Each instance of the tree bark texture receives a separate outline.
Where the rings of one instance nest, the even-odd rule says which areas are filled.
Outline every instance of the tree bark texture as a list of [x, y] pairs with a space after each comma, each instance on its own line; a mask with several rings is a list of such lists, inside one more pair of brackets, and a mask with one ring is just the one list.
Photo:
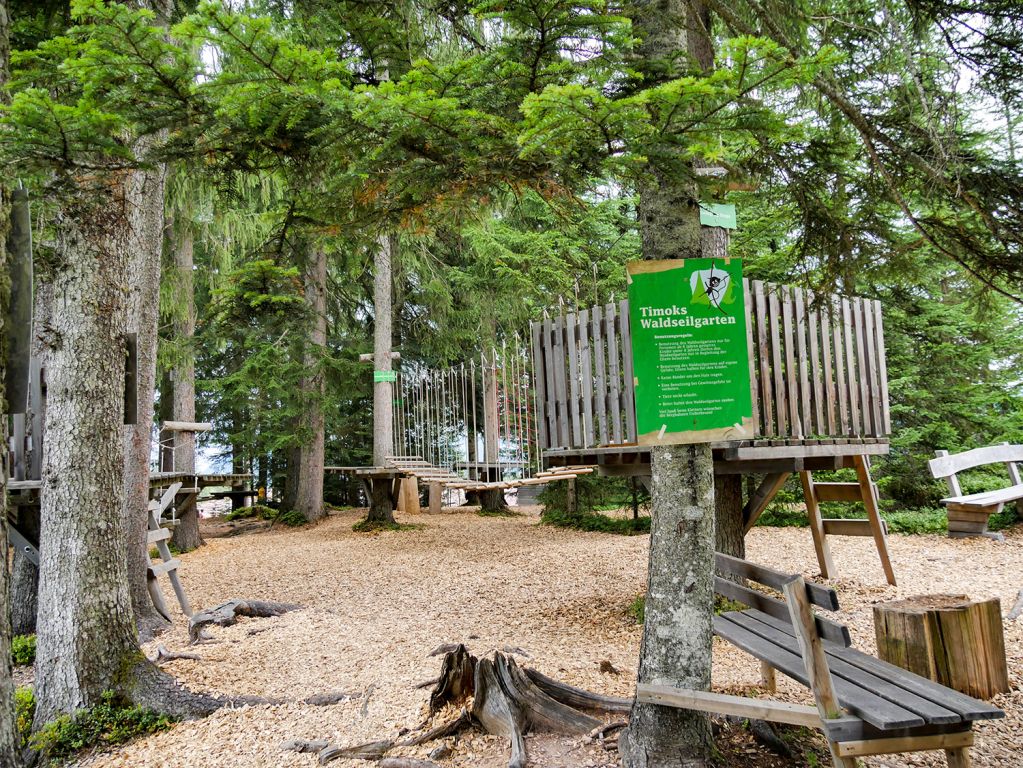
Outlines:
[[742, 484], [740, 475], [721, 475], [715, 477], [715, 503], [716, 513], [715, 536], [716, 551], [745, 560], [745, 539], [742, 515], [743, 508]]
[[[387, 235], [381, 235], [378, 240], [374, 266], [374, 371], [392, 371], [391, 351], [392, 341], [392, 296], [393, 284], [392, 263], [397, 238]], [[375, 466], [383, 466], [386, 458], [393, 453], [393, 416], [392, 412], [393, 388], [391, 382], [374, 382], [374, 397], [373, 426], [373, 462]]]
[[325, 382], [323, 366], [327, 337], [326, 300], [327, 278], [327, 254], [322, 247], [316, 246], [308, 255], [304, 278], [306, 300], [312, 317], [308, 336], [304, 350], [304, 374], [301, 385], [303, 405], [302, 416], [302, 433], [307, 436], [299, 451], [297, 492], [294, 507], [310, 522], [320, 519], [325, 513], [323, 493], [324, 479], [325, 425], [323, 401], [325, 394]]
[[[194, 263], [194, 245], [192, 229], [188, 223], [183, 223], [173, 242], [173, 267], [179, 301], [184, 305], [173, 317], [173, 334], [181, 348], [171, 374], [172, 414], [175, 421], [196, 422], [195, 403], [195, 367], [193, 342], [196, 323], [193, 271]], [[197, 508], [194, 499], [177, 509], [178, 524], [173, 533], [173, 543], [180, 552], [190, 551], [203, 544], [199, 529]], [[176, 471], [194, 473], [196, 465], [196, 435], [192, 432], [175, 432], [174, 436], [173, 463]]]
[[128, 582], [123, 504], [125, 495], [123, 418], [125, 361], [125, 293], [130, 230], [125, 225], [132, 200], [116, 178], [106, 185], [85, 190], [82, 196], [91, 202], [64, 206], [55, 217], [56, 242], [53, 281], [53, 320], [46, 336], [48, 369], [47, 438], [43, 461], [42, 525], [45, 535], [40, 546], [39, 625], [36, 665], [36, 725], [96, 703], [104, 690], [120, 688], [134, 661], [140, 656]]
[[[645, 620], [637, 682], [706, 690], [710, 685], [713, 602], [714, 505], [713, 460], [709, 444], [654, 447], [652, 451], [652, 521]], [[710, 751], [711, 737], [709, 722], [703, 713], [638, 703], [633, 708], [629, 726], [621, 736], [619, 746], [624, 765], [639, 768], [700, 765], [700, 759]]]
[[[152, 605], [147, 586], [147, 508], [150, 492], [150, 457], [153, 428], [161, 258], [164, 224], [164, 196], [165, 168], [160, 166], [152, 170], [129, 171], [124, 179], [125, 217], [110, 225], [122, 227], [124, 233], [117, 235], [118, 246], [126, 249], [127, 314], [125, 330], [136, 334], [137, 354], [137, 423], [124, 426], [124, 476], [125, 490], [122, 514], [132, 605], [144, 637], [167, 624]], [[144, 155], [155, 139], [146, 139], [136, 143], [136, 152]]]
[[[10, 603], [10, 580], [8, 550], [7, 494], [6, 489], [9, 468], [7, 404], [5, 386], [7, 363], [7, 343], [0, 343], [0, 437], [3, 448], [0, 452], [0, 768], [12, 768], [20, 764], [14, 702], [14, 687], [12, 677]], [[6, 240], [10, 225], [11, 208], [8, 190], [0, 183], [0, 339], [5, 339], [12, 329], [6, 327], [7, 311], [10, 300], [10, 278]], [[9, 67], [9, 18], [6, 0], [0, 0], [0, 101], [5, 101]]]

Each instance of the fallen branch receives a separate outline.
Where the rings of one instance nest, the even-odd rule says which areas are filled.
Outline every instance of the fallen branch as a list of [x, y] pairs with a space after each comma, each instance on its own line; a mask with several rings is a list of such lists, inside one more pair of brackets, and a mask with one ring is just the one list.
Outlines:
[[224, 627], [236, 624], [239, 617], [265, 618], [279, 616], [285, 613], [303, 608], [300, 605], [285, 603], [255, 600], [231, 600], [213, 608], [199, 612], [192, 616], [189, 623], [189, 635], [191, 644], [197, 643], [201, 637], [202, 629], [210, 624]]
[[158, 664], [163, 662], [177, 660], [201, 660], [201, 657], [195, 654], [176, 652], [172, 652], [167, 649], [165, 645], [159, 644], [157, 647], [157, 652], [156, 656], [152, 661]]
[[300, 701], [300, 703], [312, 706], [328, 706], [359, 697], [359, 694], [355, 694], [342, 692], [331, 692], [312, 695]]

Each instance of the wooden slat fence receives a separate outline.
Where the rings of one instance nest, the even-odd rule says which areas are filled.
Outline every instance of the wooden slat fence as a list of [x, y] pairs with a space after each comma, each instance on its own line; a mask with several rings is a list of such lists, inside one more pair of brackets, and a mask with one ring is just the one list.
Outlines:
[[[758, 439], [858, 439], [887, 437], [891, 430], [881, 303], [860, 297], [820, 296], [801, 288], [744, 280], [754, 422]], [[542, 449], [573, 449], [636, 444], [634, 393], [628, 301], [619, 301], [532, 324], [532, 335], [540, 440]]]

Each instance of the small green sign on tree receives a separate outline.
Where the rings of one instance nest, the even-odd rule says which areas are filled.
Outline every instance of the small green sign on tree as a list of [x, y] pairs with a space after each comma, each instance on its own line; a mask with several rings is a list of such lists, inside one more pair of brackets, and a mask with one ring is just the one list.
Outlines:
[[628, 264], [630, 315], [638, 442], [642, 445], [689, 443], [750, 439], [754, 435], [747, 335], [747, 320], [742, 279], [742, 262], [738, 259], [700, 259], [643, 261]]

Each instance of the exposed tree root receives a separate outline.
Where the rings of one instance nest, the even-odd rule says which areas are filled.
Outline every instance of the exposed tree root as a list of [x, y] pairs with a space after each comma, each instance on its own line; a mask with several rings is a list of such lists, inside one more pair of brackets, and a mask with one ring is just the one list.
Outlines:
[[414, 758], [397, 757], [383, 758], [377, 765], [377, 768], [440, 768], [437, 764], [431, 761]]
[[201, 660], [201, 657], [195, 654], [176, 652], [172, 652], [167, 649], [165, 645], [159, 644], [157, 647], [157, 652], [156, 656], [152, 661], [157, 664], [168, 661], [179, 660]]
[[202, 636], [203, 628], [212, 624], [224, 627], [234, 625], [240, 616], [262, 618], [279, 616], [285, 613], [303, 608], [300, 605], [285, 603], [256, 600], [239, 600], [235, 599], [193, 615], [189, 623], [189, 635], [191, 644], [197, 643]]
[[394, 742], [390, 740], [383, 740], [349, 747], [342, 747], [331, 745], [322, 749], [319, 754], [319, 763], [323, 765], [339, 759], [354, 759], [377, 760], [383, 758], [390, 749], [394, 747]]
[[525, 673], [536, 686], [553, 699], [576, 709], [597, 711], [607, 713], [630, 713], [633, 703], [632, 699], [599, 695], [584, 690], [552, 679], [533, 669], [526, 668]]

